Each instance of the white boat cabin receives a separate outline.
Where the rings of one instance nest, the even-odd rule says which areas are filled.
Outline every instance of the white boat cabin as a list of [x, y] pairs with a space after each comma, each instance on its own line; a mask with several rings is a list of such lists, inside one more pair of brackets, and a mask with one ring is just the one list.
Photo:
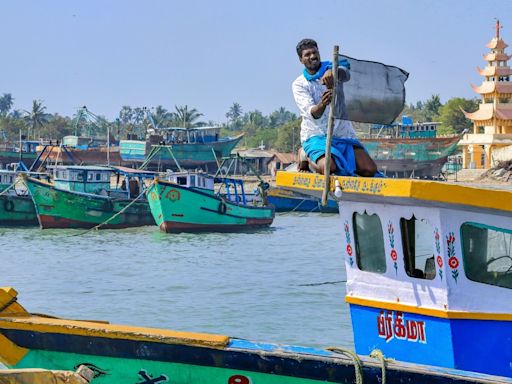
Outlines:
[[64, 190], [83, 193], [101, 194], [107, 196], [125, 198], [134, 198], [140, 195], [149, 183], [157, 174], [156, 172], [147, 171], [115, 166], [110, 167], [102, 166], [57, 166], [54, 170], [54, 187]]
[[206, 173], [200, 172], [176, 172], [168, 171], [166, 175], [167, 181], [174, 183], [178, 185], [187, 187], [191, 188], [195, 188], [200, 189], [212, 193], [214, 192], [214, 177]]
[[54, 170], [54, 184], [56, 188], [76, 192], [99, 194], [107, 195], [110, 188], [110, 182], [113, 171], [110, 167], [92, 166], [57, 166]]
[[[475, 188], [449, 183], [403, 179], [332, 177], [332, 184], [338, 183], [341, 238], [335, 238], [340, 244], [340, 254], [344, 257], [347, 276], [346, 300], [349, 304], [357, 353], [367, 355], [374, 349], [379, 349], [389, 358], [423, 364], [435, 365], [512, 377], [512, 321], [512, 191]], [[311, 174], [280, 172], [277, 178], [278, 186], [319, 196], [323, 185], [323, 177]]]
[[4, 170], [0, 170], [0, 192], [9, 187], [13, 185], [16, 179], [17, 175], [17, 173], [13, 171]]

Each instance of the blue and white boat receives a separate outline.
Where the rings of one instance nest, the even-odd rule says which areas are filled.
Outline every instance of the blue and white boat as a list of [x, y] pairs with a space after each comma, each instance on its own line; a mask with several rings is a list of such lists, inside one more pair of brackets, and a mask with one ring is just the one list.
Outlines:
[[[376, 348], [387, 357], [399, 361], [512, 377], [512, 192], [508, 190], [493, 190], [432, 181], [331, 177], [331, 186], [338, 185], [340, 212], [340, 229], [344, 239], [339, 249], [344, 256], [347, 273], [347, 301], [350, 307], [356, 352], [361, 355], [367, 355]], [[277, 185], [301, 192], [320, 195], [324, 176], [281, 172], [277, 178]]]

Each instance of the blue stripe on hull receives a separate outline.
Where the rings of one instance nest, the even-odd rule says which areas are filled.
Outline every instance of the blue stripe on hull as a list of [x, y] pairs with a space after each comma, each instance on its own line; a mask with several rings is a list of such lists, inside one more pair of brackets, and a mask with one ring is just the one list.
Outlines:
[[383, 310], [351, 304], [350, 308], [353, 327], [356, 352], [362, 355], [368, 355], [372, 350], [377, 349], [381, 350], [387, 358], [414, 363], [452, 368], [508, 377], [512, 377], [512, 322], [457, 319], [446, 319], [404, 312]]
[[319, 212], [319, 204], [317, 200], [284, 197], [268, 196], [268, 202], [275, 206], [276, 211], [281, 212], [291, 211], [293, 210], [299, 212]]
[[452, 328], [452, 337], [454, 345], [455, 357], [455, 363], [458, 368], [497, 375], [512, 377], [512, 322], [508, 321], [474, 320], [451, 320]]

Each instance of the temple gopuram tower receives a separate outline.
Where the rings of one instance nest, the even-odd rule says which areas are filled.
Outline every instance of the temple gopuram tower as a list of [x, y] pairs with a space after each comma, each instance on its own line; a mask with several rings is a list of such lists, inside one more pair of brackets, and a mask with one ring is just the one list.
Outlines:
[[477, 68], [479, 74], [483, 76], [484, 80], [480, 86], [472, 86], [475, 92], [481, 95], [482, 99], [478, 110], [472, 113], [464, 111], [465, 116], [473, 122], [473, 133], [466, 134], [459, 143], [463, 150], [463, 168], [487, 169], [493, 167], [493, 150], [507, 146], [512, 145], [512, 70], [507, 63], [512, 57], [505, 53], [505, 49], [508, 45], [500, 38], [500, 24], [498, 19], [496, 23], [496, 36], [486, 45], [491, 51], [483, 57], [487, 63], [484, 69]]

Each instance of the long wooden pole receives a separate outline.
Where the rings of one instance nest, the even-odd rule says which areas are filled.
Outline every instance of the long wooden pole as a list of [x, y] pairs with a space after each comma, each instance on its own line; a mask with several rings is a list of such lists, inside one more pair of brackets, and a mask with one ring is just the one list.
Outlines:
[[325, 206], [327, 203], [328, 193], [330, 189], [330, 173], [331, 151], [331, 146], [334, 122], [335, 118], [336, 92], [337, 85], [338, 79], [338, 66], [339, 46], [335, 45], [334, 47], [333, 56], [332, 66], [333, 80], [332, 97], [330, 105], [326, 140], [325, 157], [324, 182], [324, 187], [322, 195], [322, 206]]
[[110, 124], [107, 124], [107, 165], [110, 166]]

